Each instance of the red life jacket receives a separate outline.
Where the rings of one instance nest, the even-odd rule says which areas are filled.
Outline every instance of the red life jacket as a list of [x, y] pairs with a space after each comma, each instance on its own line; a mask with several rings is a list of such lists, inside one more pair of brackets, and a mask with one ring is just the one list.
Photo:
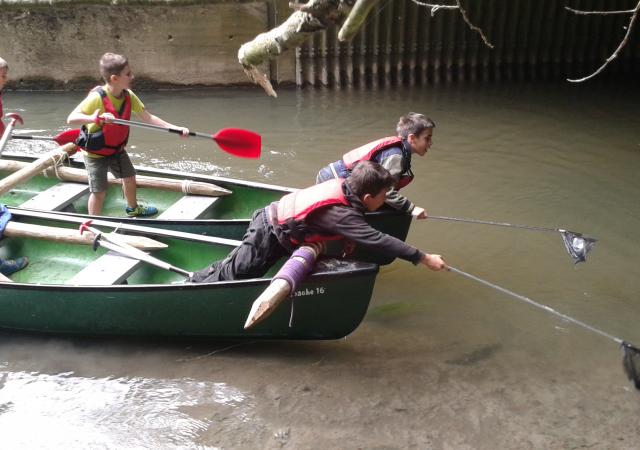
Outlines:
[[[398, 137], [386, 137], [369, 143], [350, 151], [343, 155], [342, 160], [347, 170], [351, 171], [356, 163], [362, 161], [371, 161], [380, 152], [393, 147], [403, 147], [402, 139]], [[403, 172], [395, 186], [398, 190], [406, 186], [412, 181], [414, 177], [409, 167], [403, 168]], [[406, 158], [403, 157], [403, 165], [404, 167]]]
[[[104, 123], [100, 129], [92, 133], [88, 133], [86, 126], [82, 127], [81, 133], [76, 143], [78, 145], [89, 152], [104, 156], [110, 156], [123, 151], [128, 141], [129, 133], [129, 127], [125, 125], [121, 125]], [[98, 92], [101, 98], [105, 112], [111, 113], [117, 118], [126, 120], [130, 120], [131, 116], [131, 98], [128, 90], [123, 91], [125, 98], [119, 111], [116, 111], [114, 106], [101, 86], [98, 86], [91, 91]]]
[[310, 235], [306, 227], [305, 219], [313, 212], [325, 207], [336, 205], [350, 205], [342, 190], [344, 179], [333, 179], [323, 183], [285, 195], [278, 203], [277, 208], [277, 223], [282, 226], [284, 230], [288, 231], [292, 244], [297, 245], [304, 242], [308, 243], [321, 241], [342, 239], [341, 235]]

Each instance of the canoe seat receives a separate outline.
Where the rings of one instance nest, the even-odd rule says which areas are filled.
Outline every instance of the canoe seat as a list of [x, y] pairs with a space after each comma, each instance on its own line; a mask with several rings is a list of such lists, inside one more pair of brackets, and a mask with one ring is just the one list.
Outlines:
[[157, 218], [166, 220], [177, 219], [198, 219], [217, 201], [219, 197], [204, 196], [196, 195], [186, 195], [173, 204], [158, 216]]
[[108, 285], [121, 284], [143, 263], [136, 259], [127, 257], [113, 251], [109, 251], [86, 266], [72, 278], [66, 284], [77, 285]]
[[62, 210], [76, 200], [89, 192], [89, 188], [87, 184], [68, 182], [61, 182], [51, 187], [28, 200], [19, 206], [23, 208], [43, 210], [54, 211], [58, 211]]

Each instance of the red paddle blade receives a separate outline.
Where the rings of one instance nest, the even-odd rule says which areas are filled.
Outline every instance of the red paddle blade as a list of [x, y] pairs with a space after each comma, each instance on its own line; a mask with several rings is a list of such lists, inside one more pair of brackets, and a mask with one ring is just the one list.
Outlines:
[[256, 159], [260, 157], [261, 151], [261, 136], [251, 131], [234, 128], [226, 128], [219, 131], [211, 137], [220, 147], [224, 151], [238, 157]]
[[57, 144], [62, 145], [69, 143], [75, 143], [80, 133], [80, 129], [71, 129], [60, 133], [52, 138]]

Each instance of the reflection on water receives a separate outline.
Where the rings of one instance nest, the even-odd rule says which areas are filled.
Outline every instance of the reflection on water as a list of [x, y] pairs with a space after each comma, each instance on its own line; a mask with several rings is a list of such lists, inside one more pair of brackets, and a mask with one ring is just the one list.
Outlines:
[[[120, 423], [139, 434], [126, 443], [139, 447], [214, 446], [241, 448], [317, 448], [359, 448], [595, 448], [618, 449], [637, 448], [640, 437], [636, 422], [640, 406], [621, 370], [618, 349], [611, 342], [452, 273], [433, 273], [400, 261], [381, 269], [369, 312], [362, 326], [345, 341], [294, 346], [282, 343], [248, 352], [237, 350], [175, 366], [161, 362], [179, 360], [163, 343], [153, 349], [154, 370], [140, 377], [137, 362], [123, 351], [105, 361], [96, 377], [74, 375], [87, 360], [101, 359], [113, 349], [108, 341], [91, 347], [57, 371], [56, 359], [68, 360], [76, 349], [57, 347], [31, 369], [5, 370], [0, 426], [18, 442], [25, 442], [13, 425], [29, 419], [44, 430], [35, 439], [62, 439], [54, 428], [71, 427], [76, 435], [72, 447], [84, 448], [83, 442], [104, 442], [123, 445]], [[599, 238], [586, 263], [573, 265], [558, 234], [433, 220], [413, 223], [408, 242], [425, 250], [440, 253], [457, 267], [638, 345], [640, 341], [639, 265], [640, 181], [639, 89], [635, 84], [591, 85], [484, 84], [384, 90], [280, 90], [278, 99], [267, 98], [258, 88], [168, 92], [139, 92], [149, 110], [172, 122], [206, 133], [226, 127], [243, 127], [263, 134], [263, 155], [259, 161], [235, 158], [219, 150], [212, 141], [177, 138], [171, 134], [132, 129], [130, 152], [135, 163], [166, 168], [217, 174], [299, 188], [313, 183], [317, 170], [349, 149], [393, 132], [397, 118], [408, 111], [424, 112], [436, 121], [434, 144], [426, 156], [412, 161], [416, 180], [406, 188], [406, 195], [433, 215], [461, 217], [572, 230]], [[79, 93], [38, 93], [6, 92], [3, 98], [6, 112], [18, 110], [26, 121], [24, 131], [54, 135], [64, 129], [64, 120], [83, 95]], [[45, 152], [50, 143], [11, 142], [6, 151]], [[14, 368], [16, 347], [11, 341], [0, 348], [0, 358]], [[23, 351], [38, 351], [35, 339]]]
[[[185, 379], [103, 378], [86, 378], [76, 376], [72, 373], [50, 374], [2, 371], [0, 375], [0, 425], [3, 448], [144, 448], [191, 447], [198, 439], [200, 433], [209, 427], [216, 413], [223, 414], [226, 420], [242, 422], [251, 420], [251, 413], [247, 406], [247, 397], [238, 390], [223, 383], [206, 382]], [[24, 426], [26, 422], [35, 432], [28, 432]], [[212, 448], [205, 445], [199, 448]]]

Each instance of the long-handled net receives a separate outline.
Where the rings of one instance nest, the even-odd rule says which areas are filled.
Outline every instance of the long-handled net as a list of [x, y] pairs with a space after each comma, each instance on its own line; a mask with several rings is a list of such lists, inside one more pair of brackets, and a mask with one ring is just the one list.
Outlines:
[[581, 321], [559, 312], [547, 306], [534, 301], [529, 298], [514, 292], [456, 268], [449, 266], [448, 270], [501, 292], [528, 304], [536, 307], [581, 327], [600, 335], [617, 343], [623, 351], [623, 368], [629, 380], [633, 382], [636, 389], [640, 391], [640, 349], [633, 345]]
[[586, 257], [588, 253], [597, 241], [595, 238], [584, 236], [582, 234], [565, 230], [557, 230], [560, 232], [563, 242], [568, 253], [572, 258], [575, 264], [586, 261]]
[[584, 235], [582, 233], [570, 231], [559, 228], [551, 228], [535, 226], [513, 224], [509, 223], [474, 219], [443, 216], [438, 216], [430, 215], [426, 218], [430, 219], [489, 225], [524, 229], [533, 231], [554, 232], [559, 232], [567, 252], [575, 264], [586, 261], [586, 256], [598, 240]]

